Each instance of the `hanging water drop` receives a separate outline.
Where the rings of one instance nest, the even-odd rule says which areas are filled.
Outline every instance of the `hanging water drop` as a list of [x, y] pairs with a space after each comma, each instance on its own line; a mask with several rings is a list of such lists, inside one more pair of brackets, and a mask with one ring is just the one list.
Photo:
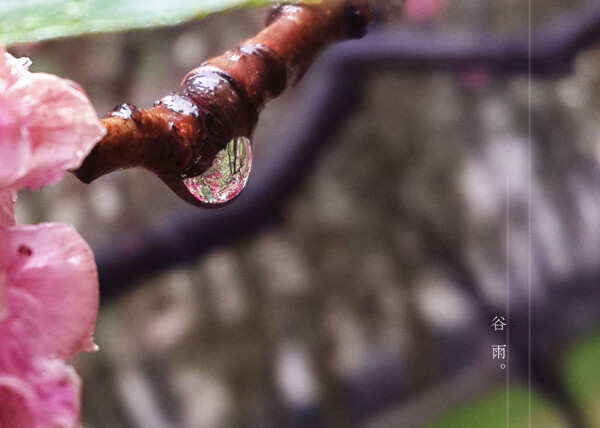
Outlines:
[[194, 197], [203, 203], [214, 204], [219, 204], [227, 202], [236, 197], [244, 188], [248, 179], [252, 164], [251, 145], [250, 139], [246, 137], [240, 137], [232, 139], [227, 145], [226, 148], [220, 151], [216, 156], [211, 167], [202, 174], [196, 177], [184, 179], [184, 184]]

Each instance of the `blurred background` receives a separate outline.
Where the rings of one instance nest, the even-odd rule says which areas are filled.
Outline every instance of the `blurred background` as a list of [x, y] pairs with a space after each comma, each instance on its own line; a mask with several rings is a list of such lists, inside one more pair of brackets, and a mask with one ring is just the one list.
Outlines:
[[[103, 301], [95, 336], [101, 351], [80, 356], [73, 362], [83, 380], [83, 419], [85, 427], [202, 428], [245, 427], [600, 427], [600, 87], [600, 47], [567, 45], [573, 55], [561, 55], [562, 41], [581, 23], [594, 35], [598, 1], [569, 0], [421, 1], [429, 7], [401, 11], [400, 2], [380, 2], [371, 34], [361, 41], [344, 43], [326, 52], [298, 86], [266, 106], [253, 139], [254, 166], [246, 191], [229, 208], [207, 211], [186, 205], [153, 175], [143, 170], [120, 171], [85, 186], [69, 175], [60, 185], [18, 195], [18, 222], [58, 221], [73, 224], [95, 250], [99, 266]], [[144, 108], [178, 88], [183, 75], [206, 59], [233, 47], [263, 28], [267, 10], [248, 10], [221, 14], [178, 27], [83, 37], [14, 47], [11, 53], [32, 57], [33, 69], [76, 80], [89, 94], [100, 116], [125, 101]], [[526, 62], [530, 15], [534, 66], [529, 77]], [[485, 57], [497, 50], [504, 61]], [[154, 257], [136, 258], [140, 251], [152, 253]]]

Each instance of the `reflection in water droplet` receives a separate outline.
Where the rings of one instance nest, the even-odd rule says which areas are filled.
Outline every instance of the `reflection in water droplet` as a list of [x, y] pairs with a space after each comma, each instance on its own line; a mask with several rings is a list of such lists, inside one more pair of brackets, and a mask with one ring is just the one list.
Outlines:
[[251, 143], [249, 139], [245, 137], [240, 137], [234, 139], [229, 142], [225, 149], [220, 151], [216, 156], [212, 166], [202, 174], [196, 177], [185, 179], [184, 183], [190, 192], [200, 201], [204, 203], [217, 204], [228, 202], [237, 196], [245, 186], [251, 169], [252, 160], [251, 149]]

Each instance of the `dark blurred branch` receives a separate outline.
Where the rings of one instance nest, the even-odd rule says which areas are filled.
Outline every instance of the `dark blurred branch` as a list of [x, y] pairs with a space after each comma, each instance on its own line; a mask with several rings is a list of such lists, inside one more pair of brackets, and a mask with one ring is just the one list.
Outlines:
[[344, 56], [349, 66], [359, 65], [363, 66], [386, 65], [435, 69], [460, 69], [470, 66], [482, 66], [494, 72], [503, 73], [528, 73], [530, 65], [532, 74], [548, 74], [567, 73], [571, 71], [575, 57], [580, 51], [593, 45], [600, 39], [600, 5], [596, 2], [589, 2], [573, 11], [566, 12], [538, 30], [533, 31], [530, 38], [528, 32], [510, 37], [503, 37], [488, 33], [469, 34], [455, 31], [438, 32], [422, 28], [405, 28], [372, 34], [360, 43], [342, 46], [337, 49]]

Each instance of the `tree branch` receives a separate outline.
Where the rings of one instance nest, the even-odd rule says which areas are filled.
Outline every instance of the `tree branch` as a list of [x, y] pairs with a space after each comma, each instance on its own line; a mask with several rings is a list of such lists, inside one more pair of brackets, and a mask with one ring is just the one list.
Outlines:
[[[335, 132], [353, 110], [361, 94], [364, 74], [368, 69], [383, 65], [398, 67], [417, 65], [430, 67], [461, 66], [473, 63], [473, 52], [477, 50], [480, 63], [505, 72], [521, 73], [526, 71], [519, 62], [510, 59], [520, 57], [527, 42], [526, 38], [517, 42], [499, 38], [473, 37], [468, 52], [448, 42], [452, 36], [437, 33], [428, 35], [428, 44], [419, 45], [418, 51], [413, 43], [423, 40], [421, 31], [373, 33], [361, 40], [340, 45], [328, 53], [312, 71], [310, 90], [303, 93], [294, 111], [294, 117], [284, 125], [286, 144], [262, 162], [270, 168], [256, 168], [243, 194], [226, 210], [198, 212], [189, 208], [175, 217], [166, 219], [162, 227], [151, 230], [134, 230], [117, 242], [113, 240], [94, 248], [99, 269], [103, 301], [109, 301], [134, 286], [135, 281], [172, 266], [190, 262], [213, 248], [254, 233], [278, 218], [280, 209], [305, 178]], [[568, 71], [577, 52], [597, 41], [600, 24], [600, 6], [587, 6], [555, 21], [531, 38], [535, 40], [547, 40], [541, 52], [560, 52], [556, 58], [548, 53], [534, 55], [538, 61], [536, 69], [555, 73]], [[495, 46], [503, 45], [513, 47], [504, 49], [485, 49], [488, 42]], [[569, 26], [556, 27], [556, 22], [570, 22]], [[566, 35], [564, 41], [559, 35]]]
[[108, 133], [97, 145], [75, 174], [82, 181], [88, 183], [101, 176], [117, 169], [141, 166], [154, 172], [181, 197], [194, 204], [203, 204], [184, 186], [184, 179], [198, 176], [211, 167], [218, 152], [224, 149], [228, 142], [239, 137], [250, 137], [257, 122], [259, 112], [267, 101], [280, 94], [289, 83], [293, 84], [303, 75], [319, 53], [331, 43], [349, 38], [361, 37], [371, 19], [370, 7], [363, 1], [329, 1], [323, 3], [280, 6], [275, 9], [266, 28], [254, 37], [244, 42], [235, 49], [205, 62], [184, 78], [182, 91], [166, 96], [150, 109], [142, 110], [124, 103], [102, 121]]

